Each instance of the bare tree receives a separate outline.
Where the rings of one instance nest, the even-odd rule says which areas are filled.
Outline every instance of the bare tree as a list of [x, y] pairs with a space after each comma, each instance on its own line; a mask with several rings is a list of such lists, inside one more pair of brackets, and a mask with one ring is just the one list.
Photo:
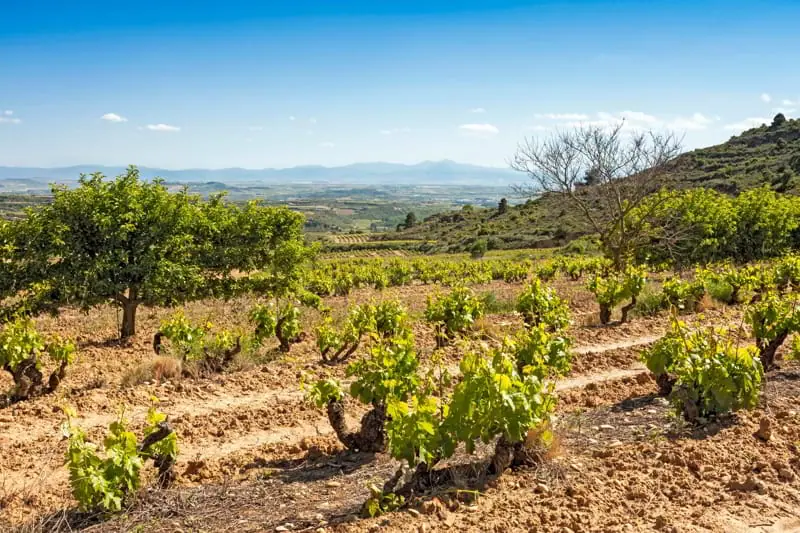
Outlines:
[[[643, 203], [644, 199], [661, 188], [665, 183], [670, 171], [670, 164], [681, 151], [681, 140], [671, 133], [661, 133], [652, 131], [628, 133], [623, 131], [624, 121], [610, 128], [599, 126], [581, 126], [569, 131], [559, 132], [544, 140], [529, 138], [520, 143], [510, 163], [512, 168], [528, 175], [534, 184], [517, 187], [518, 191], [531, 196], [548, 193], [569, 202], [579, 211], [589, 230], [598, 234], [604, 252], [612, 261], [616, 269], [624, 268], [643, 237], [648, 218], [640, 209], [655, 209], [653, 202]], [[629, 216], [636, 210], [637, 216]]]

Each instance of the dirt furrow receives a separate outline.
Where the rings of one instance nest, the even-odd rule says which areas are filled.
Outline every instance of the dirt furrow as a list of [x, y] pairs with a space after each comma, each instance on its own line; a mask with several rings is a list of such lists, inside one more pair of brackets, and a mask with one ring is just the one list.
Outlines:
[[[304, 393], [295, 386], [283, 389], [263, 391], [237, 396], [219, 396], [215, 398], [199, 400], [195, 398], [174, 400], [162, 399], [161, 408], [173, 418], [190, 414], [198, 416], [208, 415], [219, 409], [234, 409], [284, 400], [295, 401], [302, 399]], [[0, 445], [14, 446], [48, 437], [60, 438], [60, 423], [37, 421], [28, 421], [24, 432], [0, 435]], [[659, 337], [648, 336], [613, 343], [589, 345], [576, 347], [573, 352], [578, 355], [597, 354], [621, 349], [648, 345]], [[82, 413], [74, 420], [75, 424], [88, 429], [100, 426], [106, 427], [117, 418], [117, 413], [101, 412]], [[147, 406], [137, 405], [126, 410], [126, 416], [132, 420], [141, 419], [147, 412]], [[607, 372], [602, 372], [581, 378], [587, 383], [591, 382], [596, 375], [601, 381]], [[447, 369], [452, 374], [457, 374], [459, 365], [453, 365]], [[348, 381], [342, 382], [347, 385]]]

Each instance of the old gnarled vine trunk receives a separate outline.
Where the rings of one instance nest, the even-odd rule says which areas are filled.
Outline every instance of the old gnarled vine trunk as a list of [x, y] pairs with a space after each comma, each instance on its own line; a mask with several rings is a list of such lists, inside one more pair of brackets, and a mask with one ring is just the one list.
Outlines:
[[346, 424], [344, 405], [342, 401], [331, 400], [327, 405], [327, 412], [330, 423], [340, 441], [349, 450], [357, 450], [365, 452], [383, 452], [386, 447], [386, 436], [385, 425], [387, 418], [385, 406], [381, 405], [376, 405], [362, 417], [359, 430], [355, 432], [350, 430]]

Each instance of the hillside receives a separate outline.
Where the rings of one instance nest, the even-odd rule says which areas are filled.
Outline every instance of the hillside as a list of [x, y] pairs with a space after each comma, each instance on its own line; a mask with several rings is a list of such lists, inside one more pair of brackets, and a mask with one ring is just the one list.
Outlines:
[[[779, 114], [772, 123], [748, 130], [724, 143], [684, 153], [676, 161], [672, 182], [673, 187], [709, 187], [731, 194], [766, 184], [778, 191], [793, 194], [800, 193], [800, 120], [786, 120]], [[429, 217], [417, 225], [384, 238], [407, 240], [436, 241], [437, 251], [465, 251], [478, 239], [486, 238], [490, 249], [502, 249], [562, 245], [583, 233], [580, 217], [557, 199], [546, 195], [521, 205], [511, 206], [501, 215], [497, 209], [468, 208]]]

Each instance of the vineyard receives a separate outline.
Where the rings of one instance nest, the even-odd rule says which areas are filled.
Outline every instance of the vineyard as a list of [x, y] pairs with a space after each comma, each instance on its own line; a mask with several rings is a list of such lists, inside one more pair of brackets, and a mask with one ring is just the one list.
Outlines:
[[601, 255], [575, 254], [573, 250], [428, 256], [352, 258], [321, 255], [303, 239], [303, 217], [286, 209], [169, 192], [160, 181], [143, 182], [134, 168], [111, 182], [100, 175], [84, 176], [78, 189], [53, 189], [53, 202], [18, 221], [0, 222], [0, 391], [0, 528], [11, 531], [133, 530], [266, 531], [482, 530], [593, 531], [788, 531], [800, 526], [800, 415], [798, 411], [800, 359], [800, 256], [792, 251], [798, 223], [795, 200], [760, 191], [743, 194], [727, 204], [704, 192], [662, 192], [623, 216], [638, 229], [665, 219], [644, 237], [599, 232]]
[[[677, 278], [666, 272], [637, 272], [632, 279], [655, 278], [657, 309], [635, 304], [622, 324], [622, 309], [644, 282], [604, 277], [601, 259], [558, 259], [542, 261], [382, 259], [361, 262], [328, 260], [304, 273], [304, 288], [319, 298], [266, 303], [255, 294], [187, 303], [181, 311], [150, 307], [142, 313], [138, 331], [157, 335], [140, 334], [129, 343], [108, 343], [118, 329], [113, 310], [101, 305], [85, 315], [76, 310], [5, 328], [4, 353], [9, 354], [10, 338], [41, 344], [21, 350], [51, 355], [40, 366], [57, 370], [64, 349], [47, 338], [71, 339], [75, 346], [64, 381], [54, 391], [14, 401], [0, 413], [4, 454], [2, 503], [6, 527], [52, 530], [86, 522], [95, 508], [129, 510], [92, 527], [96, 530], [130, 529], [145, 523], [157, 532], [196, 527], [228, 531], [230, 515], [240, 516], [236, 531], [325, 529], [370, 530], [376, 525], [400, 531], [418, 527], [529, 527], [547, 531], [590, 531], [600, 521], [604, 530], [620, 529], [635, 512], [639, 531], [698, 523], [711, 530], [738, 530], [767, 516], [780, 525], [795, 516], [800, 459], [793, 333], [798, 330], [792, 286], [800, 280], [800, 259], [790, 256], [750, 267], [709, 266]], [[66, 445], [59, 428], [68, 419], [70, 458], [91, 442], [99, 443], [109, 426], [134, 445], [132, 459], [144, 477], [133, 485], [152, 487], [135, 499], [124, 489], [106, 503], [103, 488], [75, 490], [77, 464], [63, 467]], [[137, 440], [156, 433], [161, 414], [168, 416], [173, 446], [134, 460]], [[166, 487], [148, 458], [171, 457], [171, 482]], [[708, 374], [696, 361], [719, 361], [722, 374]], [[610, 327], [598, 327], [605, 301], [611, 308]], [[782, 338], [772, 358], [763, 359], [769, 343]], [[82, 512], [63, 514], [77, 496]], [[122, 415], [127, 425], [113, 429]]]

